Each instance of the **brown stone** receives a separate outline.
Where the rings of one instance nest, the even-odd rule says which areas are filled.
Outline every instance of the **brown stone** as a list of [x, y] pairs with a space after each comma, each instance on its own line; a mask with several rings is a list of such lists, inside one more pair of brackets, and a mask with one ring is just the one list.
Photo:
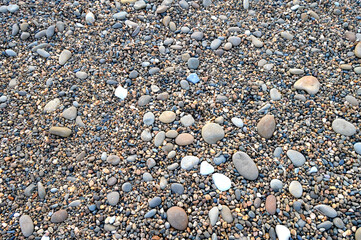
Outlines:
[[175, 140], [176, 144], [182, 146], [188, 145], [193, 143], [194, 139], [194, 138], [191, 134], [187, 133], [183, 133], [179, 135], [178, 135]]
[[314, 95], [315, 94], [319, 91], [320, 87], [320, 83], [316, 77], [310, 76], [305, 76], [296, 81], [293, 87], [299, 90], [303, 90], [310, 94]]
[[276, 213], [277, 204], [276, 201], [277, 201], [275, 196], [273, 195], [269, 195], [266, 199], [265, 207], [267, 212], [272, 215]]
[[187, 228], [188, 222], [188, 217], [186, 213], [182, 208], [178, 207], [171, 207], [167, 212], [167, 219], [171, 226], [176, 229], [179, 230], [184, 230]]
[[259, 135], [264, 138], [268, 139], [271, 138], [275, 130], [276, 123], [273, 115], [265, 115], [259, 122], [257, 125], [257, 130]]

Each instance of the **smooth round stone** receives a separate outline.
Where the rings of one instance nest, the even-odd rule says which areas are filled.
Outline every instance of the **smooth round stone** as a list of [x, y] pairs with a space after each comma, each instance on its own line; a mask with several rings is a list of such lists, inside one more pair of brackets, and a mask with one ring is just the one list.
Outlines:
[[143, 0], [139, 0], [141, 1], [136, 1], [133, 6], [135, 10], [139, 10], [145, 8], [146, 8], [147, 5], [146, 4]]
[[71, 134], [71, 129], [70, 129], [66, 127], [51, 127], [49, 131], [51, 134], [62, 137], [69, 137]]
[[297, 75], [304, 74], [304, 70], [302, 69], [295, 68], [291, 68], [290, 70], [289, 68], [289, 72], [294, 75]]
[[76, 207], [80, 205], [81, 203], [81, 201], [79, 200], [75, 200], [69, 203], [69, 207]]
[[355, 56], [359, 58], [361, 58], [361, 42], [359, 42], [356, 46], [354, 52]]
[[277, 203], [276, 197], [273, 195], [269, 195], [266, 199], [265, 207], [267, 212], [272, 215], [274, 215], [276, 213]]
[[320, 87], [320, 83], [317, 78], [316, 78], [312, 76], [305, 76], [295, 82], [294, 87], [295, 88], [299, 90], [303, 90], [310, 94], [314, 95], [315, 94], [319, 91]]
[[167, 212], [167, 219], [171, 226], [176, 229], [179, 230], [184, 230], [187, 228], [188, 222], [188, 217], [186, 213], [182, 208], [178, 207], [171, 207]]
[[59, 63], [60, 65], [64, 65], [70, 58], [72, 55], [72, 53], [68, 50], [63, 50], [60, 55], [59, 58]]
[[17, 56], [17, 53], [14, 51], [10, 49], [6, 49], [8, 50], [5, 50], [6, 55], [10, 57], [14, 57]]
[[132, 186], [131, 183], [127, 182], [122, 185], [122, 190], [125, 192], [130, 192], [132, 190]]
[[355, 236], [355, 240], [361, 240], [361, 227], [359, 227], [356, 231]]
[[155, 165], [156, 167], [156, 162], [153, 158], [149, 158], [148, 160], [147, 158], [147, 166], [149, 169], [154, 167]]
[[107, 158], [107, 162], [113, 165], [118, 165], [120, 162], [120, 157], [119, 157], [116, 155], [109, 155]]
[[300, 211], [301, 209], [302, 204], [301, 201], [296, 201], [293, 203], [293, 207], [296, 211]]
[[181, 80], [180, 82], [181, 88], [185, 90], [189, 90], [190, 87], [188, 81], [186, 80]]
[[75, 120], [75, 119], [77, 116], [77, 109], [73, 106], [71, 107], [70, 107], [64, 110], [62, 114], [62, 117], [69, 120]]
[[119, 202], [120, 196], [119, 192], [114, 192], [116, 191], [112, 192], [111, 192], [107, 194], [107, 200], [109, 205], [114, 206]]
[[1, 104], [2, 103], [7, 101], [7, 96], [1, 96], [0, 99]]
[[280, 33], [281, 37], [282, 37], [287, 40], [293, 40], [294, 36], [290, 33], [286, 31], [284, 31]]
[[158, 132], [154, 139], [154, 144], [157, 148], [158, 147], [162, 145], [164, 140], [165, 140], [165, 132], [163, 131], [159, 131], [161, 132]]
[[163, 123], [169, 123], [173, 122], [176, 118], [176, 114], [174, 112], [170, 111], [165, 111], [159, 116], [159, 120]]
[[113, 18], [117, 20], [122, 20], [126, 19], [126, 18], [128, 15], [128, 13], [123, 11], [121, 12], [120, 12], [113, 14]]
[[37, 52], [41, 57], [48, 58], [50, 55], [48, 52], [43, 49], [37, 49]]
[[59, 106], [60, 105], [60, 101], [57, 97], [56, 99], [54, 99], [50, 101], [46, 104], [44, 108], [44, 112], [48, 113], [51, 112], [55, 111]]
[[153, 113], [152, 112], [148, 112], [144, 114], [143, 119], [144, 124], [149, 126], [153, 124], [155, 120], [155, 117]]
[[175, 130], [170, 130], [166, 133], [166, 137], [169, 138], [173, 139], [177, 137], [178, 136], [178, 132]]
[[13, 13], [19, 10], [19, 6], [16, 4], [12, 4], [8, 5], [7, 10], [12, 13]]
[[151, 174], [147, 172], [146, 171], [143, 175], [143, 180], [146, 182], [153, 181], [153, 178]]
[[288, 157], [292, 162], [295, 167], [299, 167], [303, 165], [304, 164], [306, 160], [302, 153], [299, 152], [294, 150], [288, 150], [286, 154], [287, 154]]
[[243, 176], [245, 179], [249, 180], [253, 180], [257, 179], [259, 172], [257, 167], [253, 160], [244, 152], [239, 151], [232, 156], [233, 163], [239, 174]]
[[268, 139], [271, 138], [275, 130], [276, 123], [273, 115], [265, 115], [259, 122], [257, 125], [257, 130], [259, 135], [264, 138]]
[[190, 28], [186, 27], [182, 27], [181, 30], [182, 33], [189, 33], [190, 32]]
[[282, 180], [281, 182], [279, 179], [273, 179], [272, 181], [271, 179], [270, 186], [274, 191], [278, 191], [282, 190], [283, 186]]
[[354, 135], [356, 132], [356, 127], [351, 123], [343, 119], [339, 118], [337, 119], [335, 119], [332, 123], [332, 127], [335, 132], [341, 134], [341, 135], [350, 136]]
[[239, 118], [233, 117], [231, 120], [233, 124], [237, 127], [242, 128], [244, 125], [243, 120]]
[[77, 73], [76, 71], [76, 77], [83, 80], [87, 78], [88, 76], [88, 74], [87, 73], [82, 71], [78, 71]]
[[123, 100], [127, 97], [127, 93], [128, 93], [127, 89], [123, 88], [122, 86], [118, 86], [115, 90], [114, 95], [122, 100]]
[[359, 105], [359, 101], [354, 97], [350, 95], [347, 95], [345, 98], [346, 101], [353, 106], [357, 106]]
[[147, 142], [151, 141], [152, 137], [152, 136], [151, 132], [147, 129], [146, 129], [142, 131], [141, 135], [141, 139], [146, 142]]
[[355, 67], [354, 70], [355, 73], [360, 74], [361, 74], [361, 67]]
[[211, 225], [214, 226], [215, 226], [218, 220], [219, 215], [219, 211], [218, 207], [213, 207], [209, 212], [208, 214], [210, 222]]
[[151, 100], [151, 96], [149, 95], [144, 95], [140, 97], [138, 101], [138, 106], [144, 106], [148, 105]]
[[30, 216], [28, 215], [22, 215], [19, 220], [20, 228], [22, 233], [25, 237], [29, 237], [33, 233], [34, 229], [34, 225], [32, 220]]
[[91, 24], [95, 22], [95, 17], [93, 13], [92, 12], [88, 12], [85, 17], [86, 23]]
[[318, 224], [317, 227], [318, 229], [322, 229], [329, 230], [333, 225], [333, 223], [329, 221], [325, 221], [325, 222]]
[[282, 100], [280, 99], [282, 98], [281, 94], [276, 88], [272, 88], [270, 91], [270, 96], [271, 100], [276, 101]]
[[338, 214], [337, 214], [336, 210], [332, 208], [332, 207], [328, 205], [321, 204], [316, 206], [313, 208], [319, 211], [323, 214], [328, 217], [333, 218], [337, 217]]
[[188, 64], [188, 68], [193, 69], [197, 69], [199, 65], [199, 59], [197, 58], [189, 58], [187, 64]]
[[228, 43], [229, 41], [232, 45], [233, 46], [235, 47], [241, 44], [241, 38], [236, 36], [230, 36], [228, 39]]
[[212, 176], [213, 181], [217, 188], [218, 189], [221, 191], [226, 191], [230, 189], [231, 185], [231, 180], [226, 176], [222, 174], [218, 173], [214, 173]]
[[228, 206], [222, 205], [221, 215], [224, 221], [226, 221], [228, 223], [232, 223], [233, 221], [233, 217], [231, 211]]
[[226, 162], [226, 157], [225, 159], [224, 155], [220, 155], [220, 156], [214, 158], [213, 161], [213, 162], [215, 165], [219, 165], [225, 162]]
[[38, 195], [40, 199], [44, 199], [46, 194], [46, 190], [41, 182], [38, 182], [37, 186], [38, 188]]
[[52, 216], [51, 217], [51, 222], [54, 223], [59, 223], [63, 222], [67, 219], [68, 215], [67, 211], [63, 209], [55, 212], [54, 212]]
[[218, 39], [214, 39], [211, 43], [210, 46], [212, 50], [215, 50], [219, 48], [222, 42], [221, 40], [217, 38]]
[[203, 175], [208, 175], [213, 173], [214, 171], [214, 167], [206, 161], [203, 161], [200, 166], [200, 174]]
[[202, 136], [205, 141], [210, 144], [213, 144], [220, 140], [224, 138], [224, 132], [223, 128], [219, 125], [215, 123], [208, 123], [202, 127]]
[[274, 153], [274, 157], [278, 158], [282, 156], [280, 155], [284, 152], [283, 151], [282, 147], [277, 147], [274, 152], [273, 155]]
[[197, 32], [195, 32], [191, 34], [191, 38], [198, 41], [202, 40], [204, 36], [203, 32], [195, 31]]
[[361, 142], [356, 143], [354, 144], [354, 148], [355, 152], [361, 155]]
[[155, 217], [156, 211], [157, 213], [156, 209], [153, 209], [149, 211], [144, 215], [144, 218], [152, 218], [154, 215]]
[[289, 239], [291, 236], [290, 230], [285, 226], [283, 225], [277, 225], [276, 228], [275, 228], [278, 239], [279, 240], [289, 240]]
[[185, 170], [190, 170], [196, 166], [199, 162], [199, 158], [195, 156], [186, 156], [182, 158], [181, 163], [181, 168]]
[[184, 188], [182, 184], [176, 183], [172, 183], [171, 186], [171, 191], [177, 194], [181, 194], [180, 195], [184, 193]]
[[155, 197], [151, 199], [151, 201], [150, 199], [148, 203], [150, 208], [154, 208], [158, 206], [162, 203], [162, 199], [159, 197]]
[[117, 183], [117, 179], [114, 177], [110, 177], [107, 181], [107, 185], [112, 186], [116, 184]]
[[193, 125], [195, 121], [193, 117], [191, 117], [193, 116], [189, 114], [184, 116], [180, 119], [181, 124], [185, 127], [189, 127]]
[[302, 196], [303, 190], [302, 185], [297, 181], [292, 181], [289, 186], [289, 192], [296, 198], [300, 198]]
[[176, 144], [180, 146], [185, 146], [193, 143], [194, 139], [194, 138], [191, 134], [187, 133], [183, 133], [179, 135], [178, 135], [175, 140]]
[[258, 37], [252, 36], [251, 35], [251, 40], [253, 45], [258, 48], [259, 48], [263, 47], [264, 43], [257, 38]]
[[336, 227], [340, 229], [344, 229], [345, 225], [341, 218], [337, 218], [339, 217], [333, 219], [333, 223]]

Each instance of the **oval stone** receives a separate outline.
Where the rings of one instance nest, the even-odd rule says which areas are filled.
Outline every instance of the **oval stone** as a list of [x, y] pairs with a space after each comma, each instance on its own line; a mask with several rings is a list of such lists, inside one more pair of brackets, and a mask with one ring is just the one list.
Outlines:
[[167, 212], [167, 219], [171, 226], [176, 229], [179, 230], [185, 230], [188, 224], [188, 217], [186, 213], [182, 208], [178, 207], [171, 207]]
[[273, 115], [265, 115], [259, 122], [257, 125], [257, 130], [260, 136], [267, 139], [271, 138], [275, 130], [276, 123]]
[[306, 160], [302, 153], [299, 152], [294, 150], [288, 150], [287, 153], [286, 153], [289, 158], [292, 162], [295, 167], [299, 167], [303, 165], [304, 164]]
[[202, 136], [205, 141], [210, 144], [213, 144], [222, 139], [223, 139], [224, 135], [224, 131], [222, 127], [219, 125], [215, 123], [207, 123], [202, 129]]
[[174, 112], [170, 111], [165, 111], [160, 115], [159, 120], [164, 123], [170, 123], [174, 121], [176, 117], [176, 114]]
[[34, 225], [32, 220], [30, 216], [28, 215], [22, 215], [19, 220], [19, 224], [20, 224], [21, 231], [25, 237], [28, 237], [33, 233], [34, 229]]
[[194, 139], [194, 138], [191, 134], [187, 133], [183, 133], [179, 135], [178, 135], [175, 140], [176, 144], [182, 146], [188, 145], [193, 143]]
[[272, 215], [274, 215], [276, 213], [277, 203], [276, 197], [273, 195], [269, 195], [266, 199], [265, 207], [267, 212]]
[[55, 223], [59, 223], [63, 222], [67, 219], [68, 215], [66, 210], [62, 209], [63, 210], [60, 210], [54, 213], [53, 214], [51, 218], [51, 222]]
[[341, 134], [341, 135], [350, 136], [354, 135], [356, 132], [356, 127], [351, 123], [343, 119], [339, 118], [337, 119], [335, 119], [332, 123], [332, 127], [335, 132]]
[[235, 153], [232, 157], [233, 163], [235, 166], [235, 167], [239, 173], [241, 175], [246, 179], [250, 180], [254, 180], [257, 179], [259, 172], [257, 167], [253, 160], [245, 153], [240, 151], [240, 152]]

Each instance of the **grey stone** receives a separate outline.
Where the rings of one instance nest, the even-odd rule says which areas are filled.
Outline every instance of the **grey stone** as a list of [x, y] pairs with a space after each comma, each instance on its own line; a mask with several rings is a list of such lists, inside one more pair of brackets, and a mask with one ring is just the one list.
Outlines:
[[218, 220], [219, 214], [219, 209], [217, 207], [213, 207], [209, 212], [210, 225], [211, 224], [213, 226], [215, 226]]
[[63, 209], [61, 210], [60, 210], [56, 212], [55, 211], [51, 217], [51, 222], [54, 223], [59, 223], [63, 222], [67, 219], [68, 215], [67, 211]]
[[33, 233], [34, 229], [34, 224], [30, 216], [28, 215], [22, 215], [19, 220], [20, 228], [22, 233], [25, 237], [29, 237]]
[[283, 186], [282, 180], [281, 182], [279, 179], [274, 179], [272, 180], [271, 180], [270, 184], [271, 188], [275, 191], [279, 191], [282, 190]]
[[337, 119], [335, 119], [332, 123], [332, 127], [335, 132], [341, 134], [341, 135], [350, 136], [354, 135], [356, 132], [356, 127], [351, 123], [343, 119], [339, 118]]
[[132, 190], [132, 186], [131, 183], [127, 182], [122, 185], [122, 190], [125, 192], [130, 192]]
[[162, 199], [159, 197], [155, 197], [151, 199], [148, 203], [150, 208], [154, 208], [158, 206], [162, 203]]
[[246, 153], [239, 151], [232, 156], [233, 163], [235, 167], [241, 176], [242, 175], [245, 179], [249, 180], [253, 180], [257, 179], [259, 172], [257, 167], [253, 160], [249, 157]]
[[156, 214], [157, 210], [155, 209], [153, 209], [149, 211], [144, 215], [144, 218], [151, 218]]
[[143, 175], [143, 180], [146, 181], [144, 182], [153, 181], [153, 178], [151, 174], [147, 172], [146, 171]]
[[321, 204], [316, 206], [313, 208], [319, 211], [323, 214], [328, 217], [333, 218], [337, 217], [338, 214], [337, 214], [336, 210], [332, 208], [332, 207], [328, 205]]
[[228, 223], [232, 223], [233, 221], [233, 217], [231, 212], [229, 208], [227, 208], [229, 207], [224, 205], [222, 206], [221, 215], [224, 221], [226, 221]]
[[109, 205], [114, 206], [119, 202], [120, 196], [119, 192], [114, 191], [107, 194], [107, 200]]
[[197, 58], [189, 58], [188, 61], [188, 68], [193, 69], [197, 69], [199, 65], [199, 59]]
[[304, 164], [306, 160], [302, 153], [299, 152], [294, 150], [288, 150], [287, 153], [286, 153], [289, 158], [292, 162], [295, 167], [299, 167], [303, 165]]
[[107, 158], [107, 162], [113, 165], [118, 165], [120, 162], [120, 158], [118, 156], [114, 155], [109, 155]]
[[40, 199], [44, 199], [46, 194], [46, 191], [44, 187], [41, 182], [38, 182], [37, 186], [38, 188], [38, 195]]
[[300, 198], [302, 196], [303, 190], [302, 185], [297, 181], [292, 181], [289, 186], [289, 192], [296, 198]]
[[215, 123], [208, 123], [202, 127], [202, 136], [205, 141], [210, 144], [213, 144], [222, 139], [223, 139], [224, 135], [224, 131], [222, 127], [219, 125]]
[[184, 188], [182, 184], [177, 183], [173, 183], [172, 185], [171, 183], [171, 188], [172, 192], [177, 193], [175, 194], [180, 194], [180, 195], [184, 193]]

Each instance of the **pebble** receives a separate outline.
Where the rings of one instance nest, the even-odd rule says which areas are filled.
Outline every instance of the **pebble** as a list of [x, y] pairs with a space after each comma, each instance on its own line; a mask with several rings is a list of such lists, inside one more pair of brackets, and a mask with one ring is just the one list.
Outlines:
[[109, 155], [106, 160], [107, 160], [107, 162], [113, 165], [118, 165], [120, 162], [120, 158], [116, 155]]
[[290, 33], [286, 31], [284, 31], [280, 33], [281, 37], [282, 37], [287, 40], [293, 40], [294, 36]]
[[163, 200], [159, 197], [155, 197], [151, 199], [151, 201], [150, 199], [148, 203], [150, 208], [154, 208], [160, 205], [161, 205], [162, 201]]
[[180, 134], [176, 137], [175, 141], [177, 145], [181, 146], [185, 146], [193, 143], [194, 139], [194, 138], [191, 134], [187, 133], [184, 133]]
[[197, 74], [195, 73], [190, 73], [192, 74], [188, 75], [187, 80], [188, 81], [193, 83], [194, 84], [198, 83], [200, 80]]
[[276, 225], [276, 228], [275, 228], [277, 236], [279, 240], [289, 240], [289, 239], [291, 236], [290, 230], [285, 226], [283, 225]]
[[340, 229], [344, 229], [345, 227], [345, 225], [341, 218], [337, 217], [333, 219], [333, 223], [336, 227]]
[[309, 94], [314, 95], [318, 92], [320, 88], [320, 84], [317, 78], [312, 76], [305, 76], [296, 81], [293, 87], [299, 90], [303, 90], [307, 92]]
[[275, 88], [272, 88], [270, 91], [270, 96], [273, 101], [277, 101], [281, 100], [282, 96], [280, 92]]
[[291, 161], [295, 167], [299, 167], [303, 165], [304, 164], [306, 160], [302, 153], [299, 152], [294, 150], [288, 150], [286, 154], [287, 154], [288, 157]]
[[182, 158], [181, 163], [181, 168], [185, 170], [190, 170], [196, 166], [199, 162], [199, 158], [195, 156], [186, 156]]
[[124, 192], [128, 192], [132, 191], [132, 187], [131, 183], [127, 182], [122, 185], [122, 189]]
[[46, 194], [46, 191], [42, 183], [40, 182], [39, 181], [37, 185], [38, 189], [38, 195], [40, 199], [44, 199]]
[[200, 174], [203, 175], [208, 175], [213, 173], [214, 171], [214, 167], [206, 161], [203, 161], [200, 166]]
[[192, 115], [189, 114], [184, 116], [180, 119], [181, 124], [185, 127], [189, 127], [193, 125], [195, 122], [194, 117], [193, 119]]
[[333, 218], [337, 217], [338, 214], [337, 214], [336, 210], [331, 207], [332, 206], [321, 204], [318, 205], [313, 208], [319, 211], [323, 214], [328, 217]]
[[152, 112], [148, 112], [144, 114], [143, 119], [144, 124], [149, 126], [153, 125], [154, 121], [155, 121], [155, 117], [153, 113]]
[[254, 180], [258, 178], [259, 172], [257, 167], [253, 160], [244, 152], [239, 151], [239, 152], [234, 153], [232, 157], [233, 163], [239, 174], [243, 176], [245, 179], [250, 180]]
[[62, 137], [68, 137], [70, 136], [72, 132], [71, 129], [70, 129], [66, 127], [57, 127], [53, 126], [55, 127], [51, 127], [49, 131], [51, 134]]
[[177, 194], [181, 194], [180, 195], [184, 193], [184, 188], [182, 184], [177, 183], [173, 183], [172, 185], [171, 183], [171, 191]]
[[221, 214], [222, 217], [224, 221], [226, 221], [228, 223], [232, 223], [234, 219], [233, 218], [231, 211], [228, 206], [223, 205], [222, 207]]
[[265, 206], [266, 210], [269, 214], [274, 215], [276, 213], [277, 203], [276, 197], [273, 195], [269, 195], [268, 197], [267, 195]]
[[170, 111], [165, 111], [159, 116], [159, 120], [163, 123], [169, 123], [173, 122], [176, 118], [176, 114], [174, 112]]
[[19, 220], [19, 222], [22, 234], [26, 237], [28, 237], [33, 234], [34, 228], [34, 224], [30, 216], [28, 215], [22, 215]]
[[300, 198], [302, 196], [303, 190], [302, 185], [297, 181], [292, 181], [289, 186], [289, 192], [296, 198]]
[[207, 123], [207, 124], [203, 126], [201, 134], [202, 134], [202, 139], [203, 137], [204, 141], [210, 144], [214, 144], [218, 141], [222, 139], [223, 139], [225, 134], [223, 129], [219, 124], [213, 123]]
[[209, 216], [211, 226], [215, 226], [218, 220], [219, 215], [219, 211], [218, 207], [213, 207], [209, 212], [208, 214]]
[[85, 17], [86, 23], [91, 24], [95, 22], [95, 17], [93, 13], [91, 12], [87, 12], [86, 16]]
[[350, 95], [347, 95], [345, 98], [345, 100], [353, 106], [357, 106], [359, 105], [359, 101], [354, 97]]
[[60, 99], [56, 98], [57, 99], [54, 99], [50, 101], [46, 104], [44, 108], [44, 112], [48, 113], [53, 112], [59, 107], [60, 103]]
[[359, 42], [356, 46], [354, 52], [355, 56], [359, 58], [361, 58], [361, 42]]
[[153, 209], [149, 211], [144, 215], [144, 218], [150, 218], [154, 217], [157, 211], [156, 209]]
[[304, 70], [302, 69], [295, 68], [291, 68], [290, 70], [289, 68], [289, 72], [294, 75], [299, 75], [304, 74]]
[[361, 142], [358, 142], [354, 144], [354, 148], [355, 152], [361, 155]]
[[63, 65], [71, 58], [72, 54], [69, 50], [63, 50], [60, 55], [59, 58], [59, 64], [62, 65]]
[[237, 127], [242, 128], [244, 125], [243, 121], [242, 120], [242, 119], [234, 117], [231, 119], [231, 120], [233, 124]]
[[283, 185], [282, 181], [281, 181], [278, 179], [274, 179], [272, 180], [271, 180], [270, 184], [271, 188], [275, 191], [281, 191], [283, 187]]
[[319, 229], [323, 229], [328, 230], [333, 226], [333, 223], [329, 221], [324, 221], [326, 222], [323, 222], [317, 225], [318, 230]]
[[259, 135], [264, 138], [268, 139], [271, 138], [275, 130], [276, 124], [275, 120], [273, 115], [265, 115], [259, 122], [257, 125], [257, 130]]
[[76, 77], [82, 80], [85, 80], [88, 76], [88, 74], [87, 73], [82, 71], [78, 71], [76, 74]]
[[230, 189], [231, 185], [231, 180], [226, 176], [222, 174], [218, 173], [214, 173], [212, 176], [213, 181], [216, 186], [218, 190], [222, 191], [226, 191]]
[[151, 174], [147, 172], [146, 171], [143, 175], [143, 180], [146, 182], [153, 181], [153, 178]]
[[37, 52], [41, 57], [47, 58], [50, 57], [50, 54], [46, 51], [43, 49], [37, 49], [36, 53]]
[[119, 202], [120, 196], [119, 192], [114, 191], [107, 194], [107, 200], [109, 205], [114, 206]]
[[57, 211], [52, 214], [51, 218], [51, 222], [54, 223], [61, 223], [65, 221], [68, 218], [68, 214], [66, 210], [62, 209], [62, 210]]
[[184, 230], [187, 228], [188, 222], [188, 217], [186, 213], [182, 208], [178, 207], [172, 207], [167, 210], [167, 219], [171, 226], [176, 229], [179, 230]]
[[191, 34], [191, 38], [198, 41], [202, 40], [204, 36], [203, 32], [195, 31], [195, 32]]
[[356, 132], [356, 127], [351, 123], [343, 119], [339, 118], [336, 118], [332, 123], [332, 128], [336, 133], [347, 136], [351, 136], [355, 134]]
[[8, 50], [5, 50], [6, 55], [10, 57], [16, 57], [17, 55], [18, 54], [14, 51], [10, 49], [6, 49]]
[[277, 147], [274, 151], [273, 155], [274, 153], [274, 157], [279, 158], [280, 158], [283, 152], [283, 151], [282, 147]]
[[69, 120], [75, 120], [75, 119], [77, 116], [77, 109], [73, 106], [71, 107], [70, 107], [64, 110], [62, 114], [62, 117]]
[[355, 236], [355, 240], [361, 240], [361, 227], [359, 227], [356, 231]]
[[199, 59], [197, 58], [189, 58], [188, 61], [188, 68], [191, 69], [197, 69], [199, 65]]
[[127, 89], [123, 88], [122, 86], [118, 86], [115, 90], [114, 95], [122, 100], [124, 100], [127, 96], [128, 92]]
[[212, 50], [217, 50], [220, 46], [222, 43], [222, 41], [221, 40], [217, 38], [218, 39], [214, 39], [211, 43], [210, 46]]

